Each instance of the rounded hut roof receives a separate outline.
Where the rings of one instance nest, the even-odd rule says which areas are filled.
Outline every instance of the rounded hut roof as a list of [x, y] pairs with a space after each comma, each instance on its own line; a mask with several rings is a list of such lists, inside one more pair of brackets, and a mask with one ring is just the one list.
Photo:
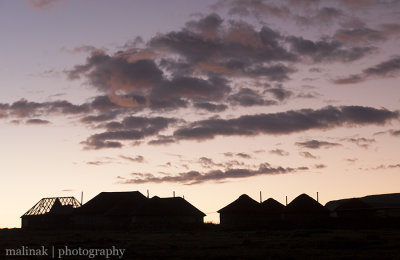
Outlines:
[[328, 214], [329, 210], [327, 209], [318, 202], [306, 194], [302, 194], [297, 197], [285, 207], [285, 213], [298, 214]]
[[245, 194], [242, 194], [239, 198], [234, 201], [218, 211], [218, 213], [222, 213], [245, 214], [257, 212], [261, 211], [261, 207], [259, 203]]

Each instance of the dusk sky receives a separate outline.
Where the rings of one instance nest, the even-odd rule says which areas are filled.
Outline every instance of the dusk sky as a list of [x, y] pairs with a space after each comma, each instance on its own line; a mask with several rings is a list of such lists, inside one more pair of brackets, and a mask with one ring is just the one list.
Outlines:
[[271, 197], [284, 204], [286, 195], [290, 201], [303, 192], [315, 198], [318, 191], [322, 205], [331, 200], [376, 194], [399, 192], [400, 174], [400, 85], [400, 1], [392, 0], [223, 0], [219, 1], [177, 0], [116, 1], [88, 0], [77, 1], [57, 0], [0, 0], [0, 81], [1, 167], [0, 196], [0, 227], [19, 227], [21, 215], [43, 197], [74, 196], [79, 200], [83, 190], [84, 203], [102, 191], [150, 191], [150, 196], [169, 197], [175, 192], [207, 214], [206, 221], [219, 222], [217, 211], [244, 193], [257, 200], [261, 191], [264, 200]]

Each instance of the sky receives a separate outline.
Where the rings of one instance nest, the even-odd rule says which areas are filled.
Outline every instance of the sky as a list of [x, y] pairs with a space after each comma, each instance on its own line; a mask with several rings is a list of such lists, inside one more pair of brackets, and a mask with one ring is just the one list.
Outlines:
[[1, 137], [0, 227], [20, 227], [20, 217], [43, 197], [73, 196], [85, 202], [103, 191], [139, 191], [145, 195], [164, 197], [181, 196], [206, 214], [206, 221], [219, 222], [218, 211], [244, 193], [258, 201], [272, 197], [283, 204], [304, 193], [316, 198], [317, 191], [322, 205], [331, 200], [377, 194], [399, 192], [400, 100], [399, 78], [400, 74], [400, 2], [392, 0], [285, 0], [281, 1], [267, 0], [160, 0], [132, 1], [0, 0], [0, 111]]

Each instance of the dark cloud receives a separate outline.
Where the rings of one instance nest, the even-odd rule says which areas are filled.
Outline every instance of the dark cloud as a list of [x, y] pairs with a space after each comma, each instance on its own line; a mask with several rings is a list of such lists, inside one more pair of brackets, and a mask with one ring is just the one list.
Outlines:
[[199, 103], [195, 103], [194, 106], [196, 108], [205, 110], [209, 112], [221, 112], [225, 111], [228, 107], [227, 105], [221, 104], [216, 104], [208, 102], [201, 102]]
[[241, 88], [238, 93], [236, 93], [230, 96], [229, 97], [228, 99], [231, 104], [243, 106], [247, 107], [250, 106], [254, 106], [259, 105], [259, 106], [263, 105], [264, 106], [273, 105], [277, 104], [277, 102], [273, 100], [268, 100], [264, 99], [262, 95], [255, 91], [251, 89], [247, 88]]
[[374, 66], [363, 70], [362, 73], [358, 74], [349, 75], [349, 76], [332, 80], [333, 83], [338, 84], [350, 84], [359, 83], [365, 81], [369, 79], [376, 78], [395, 77], [399, 75], [400, 71], [400, 56], [394, 56], [389, 59]]
[[28, 121], [27, 119], [25, 123], [27, 124], [36, 125], [43, 125], [50, 124], [50, 121], [39, 119], [29, 119]]
[[211, 37], [215, 37], [215, 33], [217, 33], [217, 31], [221, 26], [223, 22], [223, 20], [218, 14], [214, 13], [211, 14], [206, 16], [196, 21], [193, 20], [186, 23], [186, 27], [192, 31], [196, 31], [202, 33], [210, 35]]
[[158, 134], [157, 139], [151, 140], [147, 143], [150, 145], [166, 145], [174, 143], [176, 143], [176, 139], [171, 136], [159, 135]]
[[44, 115], [53, 114], [76, 114], [85, 113], [90, 110], [88, 104], [76, 105], [70, 103], [70, 102], [63, 100], [48, 102], [39, 103], [37, 102], [32, 102], [25, 99], [20, 100], [15, 102], [10, 105], [4, 106], [3, 107], [8, 109], [8, 113], [13, 116], [20, 117], [28, 117]]
[[[174, 53], [179, 55], [196, 70], [203, 73], [211, 73], [223, 75], [238, 76], [265, 76], [271, 80], [281, 81], [287, 79], [289, 73], [293, 72], [291, 69], [281, 64], [275, 64], [265, 65], [264, 62], [289, 61], [295, 57], [291, 54], [280, 45], [279, 41], [283, 39], [279, 32], [273, 30], [265, 26], [259, 31], [255, 30], [253, 26], [243, 22], [232, 21], [222, 30], [216, 31], [221, 25], [216, 26], [214, 22], [212, 26], [203, 26], [201, 32], [191, 30], [194, 24], [202, 24], [205, 20], [203, 19], [197, 22], [192, 21], [190, 27], [176, 32], [172, 32], [154, 37], [149, 43], [149, 47], [166, 49], [170, 53]], [[210, 17], [204, 18], [209, 21], [221, 21], [215, 14]]]
[[180, 77], [172, 79], [171, 81], [163, 82], [163, 84], [158, 85], [152, 88], [151, 93], [151, 98], [160, 101], [167, 101], [172, 100], [176, 98], [184, 98], [206, 100], [213, 101], [217, 101], [222, 99], [225, 95], [229, 93], [231, 89], [227, 84], [227, 80], [219, 77], [211, 77], [207, 80], [202, 79], [198, 78], [188, 77]]
[[272, 88], [269, 88], [264, 91], [272, 94], [277, 100], [282, 101], [283, 101], [289, 98], [293, 95], [293, 92], [285, 89], [282, 87], [276, 87]]
[[95, 123], [109, 121], [115, 119], [117, 115], [117, 113], [112, 113], [109, 112], [109, 113], [100, 114], [96, 115], [90, 115], [86, 116], [81, 119], [81, 122], [86, 123]]
[[237, 153], [236, 156], [246, 159], [248, 159], [252, 158], [251, 155], [250, 155], [246, 153]]
[[275, 150], [270, 150], [269, 153], [281, 156], [288, 156], [289, 154], [290, 153], [281, 149], [273, 149]]
[[359, 59], [365, 56], [376, 49], [373, 47], [347, 47], [339, 41], [322, 39], [324, 40], [314, 41], [308, 40], [300, 37], [291, 36], [286, 39], [291, 45], [292, 50], [299, 55], [307, 58], [311, 58], [315, 62], [351, 62]]
[[258, 169], [253, 170], [249, 169], [238, 169], [216, 170], [212, 170], [208, 172], [204, 173], [199, 172], [195, 171], [184, 172], [174, 176], [166, 176], [158, 177], [152, 174], [132, 173], [134, 178], [125, 180], [120, 183], [127, 184], [132, 184], [155, 183], [180, 183], [189, 185], [202, 183], [210, 181], [220, 181], [241, 178], [246, 178], [255, 176], [270, 175], [293, 173], [297, 171], [296, 169], [292, 168], [275, 167], [271, 167], [268, 163], [264, 163], [259, 165]]
[[310, 141], [300, 142], [296, 142], [296, 146], [297, 145], [304, 148], [315, 149], [325, 148], [329, 148], [337, 146], [341, 146], [341, 144], [337, 143], [333, 143], [324, 141], [312, 140], [308, 140]]
[[11, 114], [18, 117], [26, 117], [33, 116], [37, 114], [37, 110], [43, 107], [44, 107], [44, 105], [40, 103], [35, 102], [31, 102], [24, 99], [20, 99], [22, 100], [17, 101], [12, 104], [11, 105], [9, 109]]
[[[178, 120], [174, 118], [156, 117], [149, 117], [129, 116], [124, 118], [121, 122], [113, 121], [106, 124], [104, 126], [107, 130], [106, 132], [95, 134], [89, 137], [84, 143], [87, 148], [99, 149], [104, 148], [119, 148], [123, 145], [118, 141], [125, 141], [130, 140], [137, 141], [143, 139], [148, 136], [157, 135], [161, 131], [168, 128], [171, 125], [177, 122]], [[157, 142], [153, 140], [152, 144], [156, 144]]]
[[333, 37], [337, 40], [342, 42], [346, 42], [356, 44], [362, 43], [364, 44], [366, 43], [385, 40], [387, 38], [379, 31], [375, 30], [365, 27], [359, 27], [361, 28], [344, 29], [340, 29], [335, 33]]
[[349, 106], [337, 107], [329, 106], [318, 110], [306, 109], [269, 114], [247, 115], [232, 119], [220, 119], [216, 118], [198, 121], [178, 129], [174, 132], [174, 136], [178, 139], [193, 139], [200, 140], [211, 139], [219, 135], [227, 136], [232, 135], [252, 136], [260, 134], [271, 134], [275, 135], [288, 134], [315, 129], [327, 129], [342, 126], [352, 126], [374, 124], [381, 125], [398, 118], [398, 113], [384, 109], [377, 109], [369, 107], [355, 106]]
[[101, 111], [105, 111], [114, 109], [121, 108], [121, 107], [111, 101], [109, 97], [107, 96], [101, 95], [103, 96], [98, 96], [93, 99], [90, 104], [93, 109]]
[[313, 166], [318, 169], [326, 168], [327, 166], [323, 164], [317, 164]]

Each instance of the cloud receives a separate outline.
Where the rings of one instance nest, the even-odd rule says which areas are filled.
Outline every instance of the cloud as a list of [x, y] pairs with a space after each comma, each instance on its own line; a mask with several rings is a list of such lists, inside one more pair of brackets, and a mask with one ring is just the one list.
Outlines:
[[289, 154], [290, 153], [281, 149], [273, 149], [275, 150], [270, 150], [269, 153], [281, 156], [288, 156]]
[[76, 114], [85, 113], [89, 112], [90, 108], [87, 104], [75, 105], [67, 101], [63, 100], [54, 101], [50, 102], [44, 102], [42, 103], [29, 101], [25, 99], [20, 100], [15, 102], [10, 105], [6, 104], [2, 104], [0, 107], [0, 112], [5, 115], [6, 114], [22, 118], [27, 117], [46, 115], [53, 114]]
[[314, 11], [309, 12], [302, 15], [294, 15], [294, 19], [300, 24], [309, 26], [310, 25], [314, 25], [317, 23], [318, 25], [323, 24], [327, 25], [332, 23], [336, 20], [345, 16], [342, 10], [332, 7], [321, 7], [323, 8], [319, 8]]
[[[244, 22], [231, 20], [224, 27], [220, 24], [222, 19], [213, 14], [198, 21], [193, 21], [189, 22], [190, 26], [185, 28], [180, 31], [175, 31], [154, 37], [149, 41], [148, 46], [154, 49], [162, 49], [166, 53], [180, 56], [191, 68], [199, 73], [206, 74], [210, 73], [234, 77], [245, 77], [264, 76], [273, 81], [279, 81], [286, 80], [288, 76], [293, 70], [282, 64], [273, 64], [273, 62], [286, 61], [294, 60], [294, 56], [281, 46], [279, 41], [284, 40], [279, 32], [273, 30], [266, 26], [263, 27], [258, 31], [251, 25]], [[174, 63], [181, 68], [181, 63]], [[170, 62], [169, 66], [175, 64]], [[203, 25], [208, 23], [208, 27]], [[203, 29], [198, 30], [199, 26]]]
[[278, 113], [266, 114], [246, 115], [231, 119], [223, 119], [213, 118], [205, 120], [196, 121], [180, 128], [174, 131], [174, 135], [178, 140], [187, 139], [204, 140], [213, 138], [216, 136], [229, 136], [233, 135], [252, 136], [262, 134], [280, 135], [287, 134], [315, 129], [328, 129], [336, 127], [345, 126], [349, 127], [354, 126], [374, 124], [381, 125], [399, 117], [398, 112], [394, 112], [383, 108], [379, 109], [369, 107], [355, 106], [349, 106], [337, 107], [329, 106], [324, 108], [316, 110], [310, 109], [294, 110]]
[[320, 141], [313, 139], [315, 140], [311, 140], [303, 142], [296, 142], [296, 146], [297, 145], [304, 148], [315, 149], [325, 148], [329, 148], [337, 146], [341, 146], [341, 144], [337, 143], [333, 143], [324, 141]]
[[400, 136], [400, 130], [391, 130], [390, 133], [391, 135], [396, 136]]
[[136, 156], [137, 157], [132, 157], [128, 156], [120, 155], [120, 158], [133, 162], [139, 163], [143, 163], [144, 161], [144, 157], [140, 155]]
[[41, 10], [48, 10], [52, 8], [57, 3], [62, 1], [60, 0], [29, 0], [29, 2], [30, 6], [36, 9]]
[[[174, 118], [158, 117], [149, 117], [129, 116], [124, 118], [121, 122], [115, 121], [109, 122], [103, 126], [108, 130], [102, 133], [94, 134], [87, 138], [87, 140], [81, 143], [85, 144], [87, 149], [117, 148], [123, 147], [120, 141], [124, 141], [131, 140], [136, 141], [141, 140], [148, 136], [157, 135], [161, 131], [167, 129], [170, 125], [175, 124], [178, 120]], [[152, 144], [157, 144], [153, 140]]]
[[236, 105], [244, 106], [246, 107], [259, 105], [257, 106], [264, 106], [273, 105], [277, 104], [277, 102], [273, 100], [268, 100], [264, 99], [262, 95], [251, 89], [247, 88], [241, 88], [238, 92], [230, 96], [229, 96], [228, 100], [229, 100], [231, 104]]
[[81, 117], [81, 122], [86, 123], [95, 123], [109, 121], [115, 119], [118, 114], [114, 112], [107, 112], [109, 113], [105, 113], [96, 115], [89, 115], [82, 118]]
[[251, 155], [250, 155], [246, 153], [238, 153], [236, 154], [239, 158], [240, 157], [244, 159], [248, 159], [252, 158]]
[[362, 58], [368, 54], [372, 53], [376, 48], [368, 46], [364, 47], [348, 47], [338, 41], [325, 39], [317, 41], [313, 41], [305, 39], [302, 37], [291, 36], [286, 39], [291, 44], [292, 51], [305, 58], [309, 58], [316, 62], [351, 62]]
[[273, 3], [268, 3], [267, 1], [253, 0], [234, 0], [232, 1], [222, 1], [216, 2], [218, 3], [212, 6], [216, 9], [224, 8], [228, 8], [228, 12], [230, 15], [249, 16], [254, 16], [258, 18], [267, 17], [284, 18], [288, 18], [291, 14], [289, 7], [277, 5]]
[[291, 97], [293, 93], [294, 92], [285, 89], [279, 86], [280, 87], [270, 88], [266, 89], [265, 92], [268, 92], [272, 94], [277, 100], [282, 101], [283, 101]]
[[347, 139], [342, 139], [344, 140], [355, 144], [360, 147], [367, 149], [371, 144], [375, 142], [375, 139], [361, 138], [345, 138]]
[[322, 169], [328, 167], [326, 165], [322, 164], [317, 164], [313, 166], [317, 169]]
[[299, 154], [303, 157], [309, 159], [318, 159], [318, 157], [314, 155], [309, 152], [300, 152]]
[[159, 135], [158, 134], [157, 139], [151, 140], [147, 143], [150, 145], [166, 145], [170, 144], [175, 143], [177, 142], [174, 137], [171, 136]]
[[353, 74], [346, 77], [335, 79], [331, 81], [336, 84], [351, 84], [363, 82], [369, 79], [379, 78], [392, 77], [397, 77], [400, 72], [400, 56], [394, 56], [389, 59], [376, 65], [363, 70], [361, 74]]
[[259, 165], [258, 169], [253, 170], [244, 168], [221, 170], [213, 170], [203, 173], [196, 171], [183, 172], [177, 175], [171, 176], [170, 175], [166, 176], [158, 177], [152, 174], [132, 173], [134, 178], [124, 180], [118, 183], [127, 184], [159, 183], [180, 183], [189, 185], [198, 184], [211, 181], [221, 181], [241, 178], [245, 178], [257, 176], [282, 174], [293, 173], [298, 170], [293, 168], [287, 167], [288, 168], [278, 167], [271, 167], [268, 163], [264, 163]]
[[386, 39], [386, 38], [382, 32], [365, 27], [361, 27], [357, 28], [345, 29], [340, 29], [335, 33], [333, 37], [337, 40], [342, 42], [346, 42], [354, 44], [358, 44], [363, 43], [365, 44], [371, 42], [382, 41]]
[[209, 102], [199, 102], [201, 103], [196, 103], [195, 102], [194, 107], [198, 109], [202, 109], [207, 111], [209, 112], [213, 112], [218, 113], [216, 112], [221, 112], [225, 111], [228, 107], [227, 105], [221, 104], [216, 104]]
[[214, 162], [214, 160], [210, 158], [206, 157], [201, 157], [200, 159], [199, 157], [198, 163], [204, 168], [222, 167], [225, 167], [225, 165], [221, 163], [218, 163]]
[[47, 120], [38, 119], [34, 118], [36, 119], [32, 119], [26, 120], [25, 124], [26, 122], [26, 124], [35, 125], [43, 125], [50, 124], [51, 122]]

